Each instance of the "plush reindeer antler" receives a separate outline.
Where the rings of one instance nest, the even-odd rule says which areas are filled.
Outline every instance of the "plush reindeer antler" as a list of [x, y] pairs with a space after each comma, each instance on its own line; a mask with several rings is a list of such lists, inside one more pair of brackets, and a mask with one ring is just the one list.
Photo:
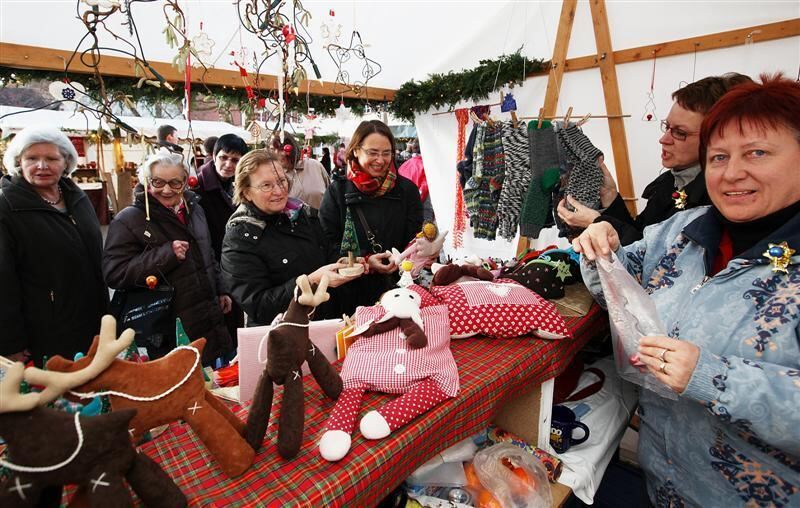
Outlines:
[[36, 368], [29, 368], [24, 370], [23, 376], [28, 383], [45, 386], [44, 390], [38, 394], [39, 398], [38, 405], [46, 405], [70, 389], [82, 385], [95, 378], [109, 366], [117, 355], [129, 347], [133, 341], [135, 334], [134, 330], [130, 329], [123, 331], [119, 338], [116, 338], [116, 319], [110, 315], [104, 315], [101, 321], [101, 327], [97, 349], [91, 362], [86, 368], [70, 373], [47, 371]]
[[13, 412], [19, 412], [31, 410], [39, 404], [41, 393], [36, 393], [20, 394], [19, 390], [23, 377], [24, 365], [19, 362], [12, 362], [2, 356], [2, 364], [5, 369], [5, 374], [0, 383], [0, 413]]
[[296, 280], [297, 287], [300, 287], [301, 293], [297, 300], [299, 304], [306, 306], [315, 307], [329, 300], [330, 296], [327, 292], [328, 278], [325, 273], [321, 278], [320, 282], [315, 293], [312, 290], [307, 275], [301, 275]]

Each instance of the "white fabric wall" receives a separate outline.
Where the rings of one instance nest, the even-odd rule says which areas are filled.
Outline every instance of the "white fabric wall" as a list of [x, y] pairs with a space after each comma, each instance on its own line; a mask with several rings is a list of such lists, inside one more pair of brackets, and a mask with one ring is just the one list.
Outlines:
[[[608, 15], [614, 49], [621, 49], [788, 19], [800, 16], [800, 3], [761, 2], [757, 5], [730, 2], [620, 2], [608, 1]], [[656, 63], [655, 98], [657, 120], [664, 119], [672, 104], [671, 93], [684, 84], [708, 76], [735, 71], [755, 77], [760, 73], [781, 71], [793, 78], [797, 75], [800, 62], [800, 36], [787, 39], [744, 45], [699, 53], [687, 55], [659, 58]], [[651, 80], [652, 59], [640, 62], [617, 65], [617, 71], [623, 112], [630, 115], [625, 124], [635, 196], [640, 198], [643, 188], [661, 172], [659, 138], [661, 134], [658, 121], [647, 122], [642, 120]], [[447, 108], [418, 115], [415, 120], [437, 220], [443, 229], [452, 230], [455, 200], [457, 124], [454, 114], [432, 115]], [[589, 113], [600, 115], [606, 114], [599, 69], [564, 73], [557, 114], [564, 114], [570, 105], [574, 108], [574, 115]], [[527, 56], [550, 58], [560, 11], [560, 2], [541, 4], [529, 12], [527, 37], [511, 29], [505, 48], [517, 48], [524, 42]], [[575, 57], [596, 53], [588, 3], [579, 2], [567, 57]], [[453, 251], [451, 237], [446, 244], [446, 252], [457, 258], [471, 253], [506, 258], [514, 255], [517, 242], [475, 240], [468, 229], [462, 251]], [[535, 116], [543, 104], [547, 81], [547, 76], [528, 79], [523, 86], [513, 90], [518, 107], [518, 116]], [[584, 131], [606, 155], [605, 160], [612, 174], [616, 174], [607, 120], [593, 118], [584, 127]], [[480, 46], [480, 38], [508, 22], [494, 20], [496, 24], [487, 23], [486, 30], [473, 32], [475, 39], [465, 44], [465, 52]], [[541, 247], [557, 241], [566, 244], [553, 229], [544, 232], [535, 246]], [[495, 107], [492, 111], [492, 118], [509, 120], [511, 116]], [[498, 92], [479, 104], [499, 103]], [[637, 206], [640, 211], [647, 202], [639, 198]], [[524, 26], [523, 20], [517, 20], [511, 27]], [[473, 106], [473, 103], [459, 103], [456, 108]], [[513, 6], [506, 6], [505, 12], [510, 13]], [[502, 51], [496, 50], [491, 56], [497, 56]], [[533, 54], [528, 47], [539, 49]], [[467, 137], [473, 125], [469, 122]]]

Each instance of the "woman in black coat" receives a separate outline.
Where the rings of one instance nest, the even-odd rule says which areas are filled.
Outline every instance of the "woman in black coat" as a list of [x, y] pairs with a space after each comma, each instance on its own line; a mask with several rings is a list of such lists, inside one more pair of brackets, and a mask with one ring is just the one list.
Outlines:
[[100, 319], [107, 311], [108, 295], [100, 267], [102, 244], [100, 226], [93, 207], [87, 197], [67, 175], [75, 169], [78, 155], [70, 140], [56, 128], [29, 128], [19, 132], [7, 148], [3, 161], [9, 173], [0, 180], [0, 353], [14, 360], [25, 361], [30, 357], [41, 367], [45, 356], [60, 355], [71, 358], [78, 352], [86, 352], [99, 329]]
[[[160, 152], [148, 159], [140, 170], [140, 181], [148, 184], [147, 194], [142, 183], [135, 190], [135, 203], [119, 213], [109, 227], [103, 258], [103, 272], [110, 287], [117, 289], [132, 289], [145, 286], [147, 277], [154, 274], [161, 282], [171, 285], [175, 291], [173, 307], [176, 317], [180, 317], [184, 328], [190, 339], [205, 338], [207, 343], [203, 353], [203, 364], [209, 364], [232, 350], [232, 341], [223, 321], [223, 313], [230, 310], [231, 299], [220, 290], [218, 269], [214, 259], [206, 218], [195, 194], [185, 189], [189, 171], [180, 156]], [[160, 358], [176, 347], [175, 342], [157, 343], [138, 344], [146, 347], [151, 358]]]
[[[346, 263], [332, 263], [338, 256], [338, 251], [331, 248], [322, 231], [316, 211], [299, 201], [288, 197], [289, 183], [282, 166], [275, 155], [265, 150], [255, 150], [244, 156], [237, 167], [233, 200], [240, 205], [229, 220], [223, 244], [221, 266], [223, 277], [234, 299], [248, 314], [248, 326], [269, 325], [276, 315], [286, 310], [294, 294], [296, 277], [307, 273], [311, 284], [319, 283], [323, 274], [327, 274], [330, 288], [335, 288], [359, 276], [342, 276], [336, 271]], [[332, 291], [332, 300], [318, 307], [313, 315], [315, 319], [339, 316], [339, 310], [335, 300], [337, 291]]]
[[396, 285], [398, 268], [389, 258], [392, 247], [402, 251], [421, 229], [423, 220], [423, 210], [418, 189], [414, 183], [398, 174], [394, 165], [395, 141], [390, 129], [379, 120], [363, 121], [356, 130], [346, 151], [346, 178], [334, 178], [323, 199], [320, 210], [320, 221], [330, 243], [339, 251], [342, 241], [348, 207], [354, 223], [362, 256], [366, 255], [370, 274], [342, 289], [346, 294], [341, 295], [343, 311], [352, 313], [358, 305], [371, 305], [378, 301], [381, 294]]

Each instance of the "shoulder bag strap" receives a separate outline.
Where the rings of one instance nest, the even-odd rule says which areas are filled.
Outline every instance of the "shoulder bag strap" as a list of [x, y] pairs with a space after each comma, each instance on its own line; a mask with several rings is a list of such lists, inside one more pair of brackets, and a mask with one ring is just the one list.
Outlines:
[[383, 247], [380, 243], [376, 242], [376, 238], [369, 226], [363, 211], [360, 207], [354, 207], [369, 242], [371, 246], [372, 252], [374, 254], [378, 254], [384, 251]]

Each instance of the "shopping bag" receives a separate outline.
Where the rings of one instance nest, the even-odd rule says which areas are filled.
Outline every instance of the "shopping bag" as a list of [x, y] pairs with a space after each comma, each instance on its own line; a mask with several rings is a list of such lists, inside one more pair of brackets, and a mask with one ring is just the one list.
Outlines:
[[135, 330], [135, 341], [138, 347], [143, 347], [147, 349], [148, 355], [151, 360], [165, 355], [174, 348], [176, 343], [175, 326], [175, 315], [173, 310], [174, 288], [168, 285], [162, 285], [152, 289], [138, 287], [130, 289], [119, 289], [115, 291], [111, 301], [111, 312], [117, 320], [117, 333], [120, 334], [124, 329], [131, 328]]
[[633, 360], [638, 357], [639, 340], [644, 336], [666, 336], [665, 328], [659, 316], [654, 303], [650, 296], [630, 274], [616, 257], [612, 255], [612, 262], [602, 258], [597, 259], [597, 268], [608, 310], [616, 368], [622, 378], [652, 391], [663, 397], [676, 400], [678, 395], [648, 371], [642, 372], [633, 364]]

